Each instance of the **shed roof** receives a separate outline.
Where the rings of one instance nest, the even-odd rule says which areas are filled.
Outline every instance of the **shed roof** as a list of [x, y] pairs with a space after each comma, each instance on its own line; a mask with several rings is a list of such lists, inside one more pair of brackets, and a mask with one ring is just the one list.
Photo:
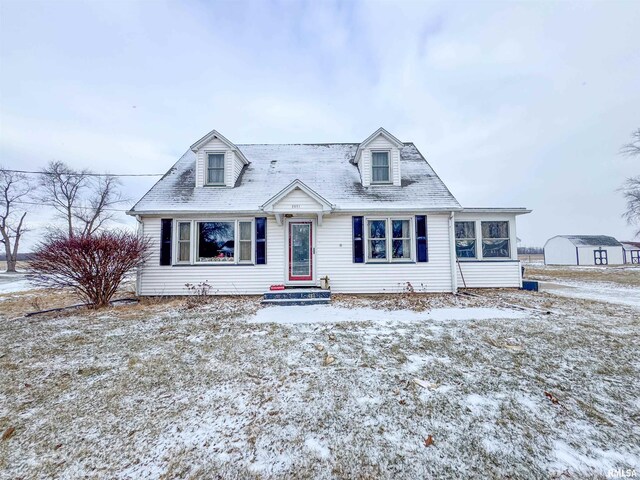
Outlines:
[[640, 250], [640, 242], [623, 241], [621, 242], [620, 242], [625, 250], [629, 251], [634, 250]]
[[557, 237], [565, 238], [572, 242], [575, 246], [621, 246], [620, 242], [617, 241], [614, 237], [601, 235], [560, 235]]
[[401, 186], [378, 186], [367, 188], [362, 186], [358, 166], [351, 163], [359, 144], [254, 144], [236, 145], [250, 163], [246, 165], [234, 188], [195, 188], [195, 154], [189, 149], [176, 163], [144, 196], [129, 213], [133, 214], [211, 212], [258, 212], [263, 204], [297, 179], [330, 202], [338, 210], [348, 211], [369, 210], [428, 210], [441, 211], [460, 210], [460, 205], [418, 150], [413, 143], [404, 143], [400, 150], [401, 166]]

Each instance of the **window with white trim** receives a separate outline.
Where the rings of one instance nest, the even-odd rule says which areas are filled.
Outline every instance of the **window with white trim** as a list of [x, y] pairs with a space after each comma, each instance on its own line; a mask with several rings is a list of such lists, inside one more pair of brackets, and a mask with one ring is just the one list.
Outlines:
[[459, 221], [455, 223], [455, 240], [456, 254], [458, 258], [476, 258], [476, 236], [475, 221]]
[[208, 153], [207, 158], [207, 185], [224, 185], [225, 183], [224, 167], [225, 161], [225, 153]]
[[184, 222], [180, 220], [177, 224], [177, 263], [190, 263], [191, 259], [191, 221]]
[[483, 258], [510, 258], [509, 222], [507, 221], [481, 221], [482, 239], [482, 254]]
[[253, 243], [253, 223], [250, 221], [239, 221], [239, 257], [238, 261], [242, 263], [252, 263]]
[[411, 218], [371, 218], [366, 220], [366, 237], [367, 261], [372, 262], [391, 262], [410, 261], [413, 257], [413, 223]]
[[372, 178], [371, 183], [378, 184], [391, 183], [390, 166], [390, 156], [388, 151], [373, 151], [371, 155], [372, 157]]

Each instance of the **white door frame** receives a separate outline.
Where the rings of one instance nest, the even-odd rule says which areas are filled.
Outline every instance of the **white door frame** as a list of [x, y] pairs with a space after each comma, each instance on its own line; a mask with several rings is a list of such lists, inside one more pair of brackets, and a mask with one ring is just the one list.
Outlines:
[[[288, 217], [284, 223], [285, 231], [284, 254], [285, 252], [284, 284], [292, 286], [317, 286], [316, 257], [317, 219], [312, 217]], [[311, 266], [312, 270], [312, 276], [311, 280], [290, 281], [289, 276], [289, 263], [290, 223], [297, 223], [300, 222], [311, 222], [311, 228], [312, 258]]]

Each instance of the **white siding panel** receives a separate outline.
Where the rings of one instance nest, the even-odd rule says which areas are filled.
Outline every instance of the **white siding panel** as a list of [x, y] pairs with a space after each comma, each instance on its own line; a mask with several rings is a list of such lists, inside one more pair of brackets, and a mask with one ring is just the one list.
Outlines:
[[225, 185], [229, 186], [233, 186], [235, 182], [233, 178], [233, 162], [232, 158], [234, 154], [227, 146], [217, 138], [214, 138], [199, 149], [196, 156], [196, 187], [202, 187], [205, 183], [205, 179], [207, 155], [208, 152], [216, 152], [225, 153]]
[[312, 198], [299, 188], [295, 188], [274, 205], [273, 210], [277, 212], [291, 213], [292, 211], [309, 212], [316, 212], [322, 209], [322, 205]]
[[484, 261], [474, 262], [467, 262], [459, 261], [457, 267], [457, 279], [459, 288], [484, 288], [521, 287], [521, 282], [520, 271], [521, 265], [519, 261], [497, 262]]
[[[451, 291], [451, 284], [448, 215], [431, 215], [427, 216], [429, 263], [354, 264], [352, 256], [352, 217], [348, 215], [330, 215], [325, 217], [322, 226], [316, 226], [316, 280], [325, 275], [329, 277], [333, 293], [367, 293], [402, 292], [409, 281], [416, 291], [441, 292]], [[272, 217], [267, 220], [267, 265], [159, 266], [160, 218], [144, 218], [144, 234], [152, 239], [151, 256], [140, 271], [140, 295], [183, 295], [188, 293], [185, 287], [186, 283], [196, 284], [206, 280], [212, 287], [211, 294], [262, 294], [270, 285], [285, 283], [285, 226], [278, 226]]]
[[244, 166], [244, 164], [239, 156], [234, 152], [233, 155], [233, 183], [229, 186], [235, 186], [236, 183], [241, 173]]
[[360, 163], [363, 186], [369, 186], [371, 183], [371, 152], [374, 150], [390, 150], [390, 158], [389, 158], [391, 170], [391, 179], [393, 184], [398, 186], [401, 185], [400, 152], [398, 148], [397, 148], [382, 135], [378, 135], [363, 149], [362, 156]]
[[578, 249], [580, 265], [595, 265], [595, 258], [594, 251], [599, 249], [606, 250], [607, 252], [608, 265], [619, 265], [623, 264], [623, 248], [619, 246], [605, 246], [601, 247], [591, 246], [580, 246]]
[[353, 263], [352, 228], [352, 217], [348, 215], [331, 215], [324, 218], [323, 224], [317, 228], [317, 273], [319, 277], [329, 276], [332, 291], [338, 293], [366, 293], [401, 292], [409, 281], [416, 291], [440, 292], [451, 291], [450, 253], [447, 215], [427, 215], [429, 262], [408, 264], [390, 263], [379, 264]]
[[206, 281], [212, 286], [211, 294], [260, 294], [267, 290], [270, 285], [283, 282], [284, 268], [283, 227], [277, 225], [274, 219], [269, 218], [267, 222], [267, 265], [231, 265], [163, 266], [159, 265], [160, 218], [144, 218], [144, 234], [152, 238], [151, 255], [140, 271], [141, 281], [140, 295], [184, 295], [189, 293], [185, 287], [186, 282], [195, 284]]

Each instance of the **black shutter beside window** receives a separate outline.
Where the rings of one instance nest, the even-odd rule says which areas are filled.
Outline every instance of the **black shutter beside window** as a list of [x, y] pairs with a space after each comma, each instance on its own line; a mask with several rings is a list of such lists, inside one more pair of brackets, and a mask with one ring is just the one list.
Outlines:
[[264, 217], [259, 217], [255, 219], [256, 237], [256, 264], [266, 264], [266, 231], [267, 227], [266, 222], [267, 219]]
[[364, 222], [364, 216], [352, 216], [353, 230], [353, 263], [364, 263]]
[[416, 250], [417, 262], [428, 262], [428, 256], [427, 233], [427, 223], [426, 216], [422, 215], [418, 215], [415, 217], [416, 221]]
[[172, 219], [161, 219], [161, 233], [160, 256], [160, 265], [171, 265], [172, 239]]

